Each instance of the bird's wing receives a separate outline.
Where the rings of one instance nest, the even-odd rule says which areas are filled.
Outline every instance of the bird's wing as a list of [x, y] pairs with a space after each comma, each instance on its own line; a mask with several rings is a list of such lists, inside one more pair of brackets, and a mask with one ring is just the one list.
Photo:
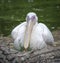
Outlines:
[[53, 35], [52, 34], [46, 25], [42, 23], [39, 23], [39, 25], [43, 31], [42, 30], [42, 34], [44, 41], [48, 44], [53, 45], [54, 41]]
[[15, 40], [19, 34], [20, 33], [22, 33], [26, 24], [26, 22], [24, 22], [20, 24], [13, 29], [11, 33], [12, 38]]

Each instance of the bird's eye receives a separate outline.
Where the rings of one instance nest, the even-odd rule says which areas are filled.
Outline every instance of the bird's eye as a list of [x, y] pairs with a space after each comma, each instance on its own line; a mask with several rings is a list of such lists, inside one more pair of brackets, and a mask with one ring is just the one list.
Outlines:
[[35, 16], [32, 16], [32, 19], [35, 19]]

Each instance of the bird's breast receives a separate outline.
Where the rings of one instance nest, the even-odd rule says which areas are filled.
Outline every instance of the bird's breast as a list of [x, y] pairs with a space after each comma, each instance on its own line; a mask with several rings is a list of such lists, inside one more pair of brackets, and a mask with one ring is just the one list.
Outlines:
[[38, 24], [36, 24], [33, 29], [31, 34], [30, 47], [34, 49], [40, 49], [44, 47], [45, 45], [46, 47], [46, 45], [43, 38], [42, 33], [43, 29], [42, 31], [41, 27], [38, 26]]

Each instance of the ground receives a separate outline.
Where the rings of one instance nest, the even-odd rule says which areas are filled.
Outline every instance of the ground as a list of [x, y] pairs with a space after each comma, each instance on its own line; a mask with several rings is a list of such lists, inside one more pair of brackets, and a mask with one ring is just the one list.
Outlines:
[[[45, 52], [42, 52], [41, 50], [40, 51], [38, 50], [38, 51], [32, 52], [32, 51], [30, 51], [25, 53], [24, 52], [21, 52], [14, 50], [14, 47], [13, 47], [13, 39], [11, 37], [3, 37], [2, 36], [0, 37], [0, 63], [22, 63], [23, 62], [23, 63], [60, 63], [60, 30], [56, 30], [51, 33], [53, 34], [55, 42], [57, 44], [56, 47], [54, 47], [54, 49], [51, 48], [51, 50], [47, 50], [45, 51], [43, 50]], [[47, 51], [47, 52], [46, 52]]]

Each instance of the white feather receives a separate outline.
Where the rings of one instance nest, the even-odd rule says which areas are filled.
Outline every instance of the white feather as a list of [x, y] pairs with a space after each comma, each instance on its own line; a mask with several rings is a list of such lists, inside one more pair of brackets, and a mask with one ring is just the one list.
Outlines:
[[20, 34], [23, 32], [24, 32], [25, 27], [24, 29], [25, 25], [26, 27], [26, 22], [24, 22], [20, 24], [13, 29], [11, 33], [12, 38], [15, 40], [18, 36]]

